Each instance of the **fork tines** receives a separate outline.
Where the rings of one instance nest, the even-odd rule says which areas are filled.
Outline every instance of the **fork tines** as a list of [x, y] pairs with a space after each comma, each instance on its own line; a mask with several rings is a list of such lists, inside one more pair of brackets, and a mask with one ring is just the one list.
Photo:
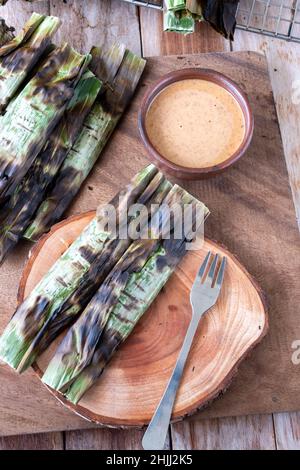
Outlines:
[[215, 287], [220, 288], [223, 281], [226, 264], [226, 257], [223, 256], [220, 264], [219, 262], [220, 256], [217, 254], [213, 255], [209, 250], [199, 270], [197, 277], [200, 281], [202, 283], [210, 285], [211, 287]]

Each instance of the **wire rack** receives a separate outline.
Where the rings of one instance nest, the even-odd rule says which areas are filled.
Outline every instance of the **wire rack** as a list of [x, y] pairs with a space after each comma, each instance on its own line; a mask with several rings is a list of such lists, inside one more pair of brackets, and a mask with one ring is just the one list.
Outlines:
[[[300, 0], [240, 0], [237, 12], [237, 28], [287, 40], [300, 43]], [[162, 10], [163, 6], [163, 0], [122, 0], [136, 5], [149, 7]]]

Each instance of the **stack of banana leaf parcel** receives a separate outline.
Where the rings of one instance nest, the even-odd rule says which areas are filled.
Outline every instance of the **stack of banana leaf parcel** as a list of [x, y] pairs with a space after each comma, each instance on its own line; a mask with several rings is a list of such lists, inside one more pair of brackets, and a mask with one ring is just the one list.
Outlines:
[[164, 30], [166, 31], [186, 34], [193, 33], [197, 22], [207, 22], [219, 33], [227, 39], [233, 40], [236, 24], [236, 16], [239, 0], [164, 0], [165, 11], [164, 12]]
[[[127, 226], [138, 224], [141, 236], [136, 238], [129, 229], [127, 237], [119, 237], [120, 230], [115, 230], [113, 236], [111, 225], [105, 223], [106, 207], [100, 209], [90, 223], [33, 290], [16, 311], [0, 339], [0, 358], [20, 373], [27, 369], [61, 332], [65, 334], [43, 376], [43, 382], [66, 396], [69, 401], [77, 403], [85, 393], [97, 380], [114, 353], [129, 335], [167, 281], [189, 248], [188, 243], [192, 241], [209, 213], [204, 205], [181, 187], [171, 184], [154, 165], [149, 165], [138, 173], [124, 189], [109, 202], [115, 208], [117, 229], [121, 228], [125, 219]], [[141, 205], [148, 210], [131, 211], [133, 204]], [[184, 210], [188, 210], [189, 217], [183, 216]]]
[[34, 13], [19, 34], [14, 36], [11, 29], [1, 22], [0, 74], [0, 262], [22, 237], [35, 241], [61, 218], [91, 170], [133, 95], [144, 68], [146, 62], [132, 53], [123, 45], [115, 44], [108, 50], [94, 48], [87, 54], [80, 54], [67, 44], [57, 47], [52, 44], [53, 36], [60, 24], [59, 18]]

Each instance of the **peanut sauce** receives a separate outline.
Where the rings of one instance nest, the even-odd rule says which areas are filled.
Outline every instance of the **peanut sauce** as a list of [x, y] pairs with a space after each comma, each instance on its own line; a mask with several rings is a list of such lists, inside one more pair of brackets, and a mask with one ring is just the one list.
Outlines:
[[235, 98], [224, 88], [212, 82], [201, 79], [186, 79], [174, 83], [168, 86], [157, 95], [151, 104], [146, 116], [146, 128], [148, 136], [156, 150], [168, 160], [178, 165], [191, 168], [203, 168], [216, 165], [228, 159], [239, 147], [243, 140], [245, 133], [245, 123], [242, 110]]

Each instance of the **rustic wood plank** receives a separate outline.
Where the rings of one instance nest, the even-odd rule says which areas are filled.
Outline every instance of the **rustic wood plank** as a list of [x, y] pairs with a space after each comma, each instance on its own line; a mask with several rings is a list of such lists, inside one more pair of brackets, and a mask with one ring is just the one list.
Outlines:
[[[66, 450], [138, 450], [142, 449], [141, 442], [144, 432], [141, 430], [127, 430], [105, 429], [99, 429], [97, 430], [74, 431], [66, 433], [65, 443], [66, 447]], [[168, 438], [165, 447], [166, 450], [170, 449], [170, 441]]]
[[280, 450], [300, 450], [300, 412], [292, 412], [288, 413], [281, 413], [273, 415], [274, 419], [274, 423], [276, 439], [277, 449]]
[[6, 437], [0, 437], [0, 450], [64, 450], [63, 432], [57, 432], [55, 433], [46, 433], [26, 435], [22, 435]]
[[244, 450], [248, 449], [255, 450], [268, 450], [275, 449], [275, 441], [272, 417], [271, 415], [256, 415], [252, 416], [204, 420], [194, 420], [196, 421], [187, 420], [182, 423], [172, 425], [172, 447], [176, 450], [192, 450], [196, 449], [201, 450]]
[[161, 11], [155, 11], [151, 9], [140, 7], [140, 19], [143, 56], [169, 55], [194, 54], [194, 53], [207, 52], [230, 51], [230, 43], [223, 38], [209, 26], [202, 23], [197, 25], [195, 34], [185, 35], [174, 33], [169, 33], [163, 32], [163, 20]]
[[23, 27], [24, 23], [29, 17], [33, 12], [44, 14], [50, 14], [50, 0], [45, 0], [33, 3], [29, 2], [24, 2], [20, 5], [21, 2], [18, 0], [10, 0], [6, 5], [1, 7], [1, 17], [5, 19], [8, 25], [15, 27], [17, 31]]
[[241, 31], [237, 31], [233, 45], [233, 50], [253, 50], [266, 54], [269, 66], [269, 70], [281, 132], [289, 176], [297, 217], [299, 228], [300, 228], [300, 150], [299, 144], [300, 138], [300, 102], [299, 97], [300, 83], [299, 79], [300, 57], [300, 44], [290, 43], [277, 39], [273, 39], [253, 33]]
[[69, 0], [67, 3], [60, 0], [51, 0], [50, 5], [50, 10], [51, 14], [59, 17], [62, 21], [63, 26], [58, 31], [56, 37], [57, 43], [61, 43], [65, 41], [69, 42], [76, 48], [81, 51], [88, 51], [94, 45], [100, 46], [110, 44], [116, 41], [122, 42], [135, 53], [140, 54], [141, 52], [139, 25], [137, 9], [135, 6], [116, 0]]

